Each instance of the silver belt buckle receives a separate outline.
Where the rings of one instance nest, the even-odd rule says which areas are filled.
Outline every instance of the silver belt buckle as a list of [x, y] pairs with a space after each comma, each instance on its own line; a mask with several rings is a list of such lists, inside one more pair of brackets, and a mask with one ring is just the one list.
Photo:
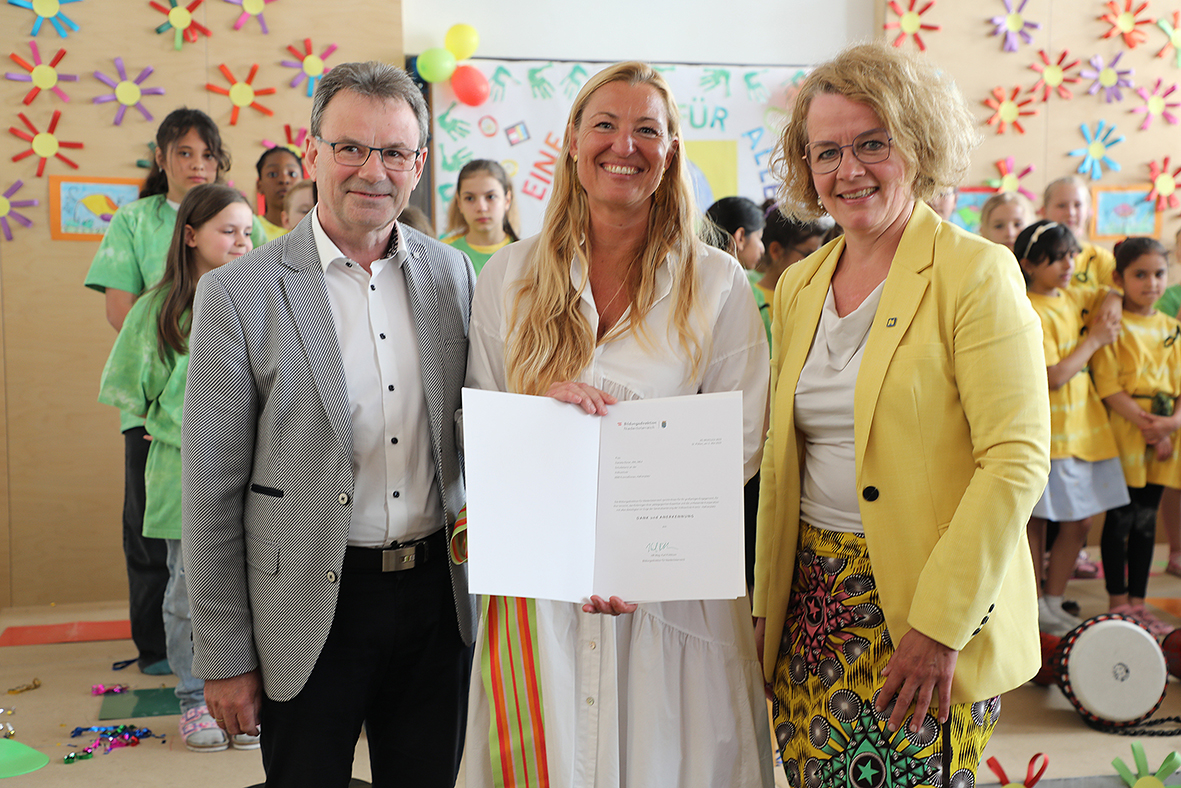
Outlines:
[[382, 552], [382, 572], [393, 572], [411, 569], [415, 568], [417, 557], [417, 544], [403, 547], [387, 549]]

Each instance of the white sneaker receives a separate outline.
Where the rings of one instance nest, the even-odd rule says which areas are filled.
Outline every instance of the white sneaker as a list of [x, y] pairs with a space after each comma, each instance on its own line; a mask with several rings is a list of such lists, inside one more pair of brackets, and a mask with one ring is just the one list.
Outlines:
[[230, 741], [234, 749], [247, 750], [260, 749], [260, 736], [242, 733], [231, 737]]
[[1038, 618], [1039, 630], [1051, 635], [1062, 636], [1073, 629], [1073, 625], [1059, 617], [1059, 614], [1063, 616], [1070, 615], [1060, 610], [1056, 613], [1044, 598], [1038, 598]]

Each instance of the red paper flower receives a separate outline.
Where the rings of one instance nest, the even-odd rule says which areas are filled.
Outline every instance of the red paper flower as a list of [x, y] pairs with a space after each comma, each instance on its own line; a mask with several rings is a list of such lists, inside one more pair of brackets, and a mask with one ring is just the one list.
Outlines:
[[915, 6], [918, 0], [910, 0], [907, 10], [903, 11], [897, 0], [890, 0], [888, 6], [899, 18], [897, 22], [888, 22], [884, 24], [884, 29], [888, 30], [898, 28], [900, 32], [893, 42], [893, 46], [898, 47], [908, 35], [913, 36], [920, 50], [925, 51], [925, 45], [920, 34], [920, 30], [939, 31], [941, 26], [923, 23], [921, 17], [936, 3], [932, 0], [916, 11]]
[[1143, 2], [1133, 10], [1132, 8], [1133, 0], [1124, 0], [1124, 9], [1121, 13], [1116, 0], [1110, 0], [1105, 4], [1109, 11], [1098, 18], [1110, 24], [1110, 29], [1101, 37], [1105, 39], [1118, 35], [1122, 36], [1125, 44], [1130, 48], [1134, 48], [1138, 45], [1147, 41], [1147, 34], [1139, 28], [1143, 25], [1150, 25], [1155, 23], [1155, 19], [1146, 17], [1140, 19], [1140, 14], [1148, 7], [1148, 1]]
[[232, 86], [228, 89], [208, 82], [206, 88], [210, 91], [228, 96], [233, 104], [230, 125], [236, 125], [241, 107], [251, 107], [268, 116], [273, 116], [274, 111], [256, 102], [256, 96], [273, 94], [278, 90], [273, 87], [256, 89], [251, 85], [259, 69], [258, 63], [253, 65], [245, 82], [239, 82], [225, 64], [221, 64], [218, 68]]
[[1181, 207], [1181, 201], [1177, 194], [1178, 185], [1177, 177], [1181, 172], [1181, 166], [1169, 173], [1170, 158], [1166, 156], [1161, 164], [1154, 161], [1149, 163], [1150, 175], [1152, 179], [1152, 190], [1148, 193], [1147, 201], [1156, 200], [1155, 211], [1162, 212], [1166, 207], [1173, 208]]
[[37, 155], [40, 159], [36, 173], [38, 177], [42, 177], [48, 157], [55, 157], [61, 160], [74, 169], [78, 169], [78, 164], [60, 153], [60, 148], [83, 148], [83, 142], [66, 142], [60, 141], [53, 135], [61, 116], [61, 110], [55, 110], [46, 132], [40, 132], [22, 112], [18, 116], [30, 132], [16, 127], [10, 127], [9, 131], [13, 134], [31, 144], [30, 148], [12, 157], [12, 161], [18, 161], [31, 155]]
[[987, 121], [988, 125], [997, 125], [997, 134], [1003, 133], [1010, 124], [1020, 133], [1024, 134], [1024, 129], [1019, 121], [1019, 117], [1037, 115], [1038, 109], [1022, 109], [1035, 100], [1029, 97], [1018, 103], [1017, 98], [1021, 92], [1021, 86], [1014, 87], [1010, 95], [1006, 97], [1004, 89], [999, 86], [993, 89], [991, 98], [985, 100], [984, 104], [994, 110], [994, 114]]
[[1044, 50], [1038, 50], [1042, 64], [1033, 63], [1029, 68], [1041, 74], [1038, 81], [1029, 91], [1036, 94], [1041, 89], [1043, 102], [1047, 101], [1054, 90], [1062, 99], [1071, 99], [1073, 94], [1064, 84], [1079, 83], [1080, 77], [1076, 74], [1067, 73], [1079, 65], [1081, 61], [1077, 59], [1069, 63], [1063, 64], [1068, 57], [1068, 50], [1063, 50], [1056, 62], [1052, 62]]

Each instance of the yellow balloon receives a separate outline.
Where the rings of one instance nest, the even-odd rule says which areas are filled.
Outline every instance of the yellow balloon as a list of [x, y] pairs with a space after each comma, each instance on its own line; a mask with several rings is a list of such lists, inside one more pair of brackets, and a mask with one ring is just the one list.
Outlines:
[[473, 26], [466, 24], [456, 24], [449, 29], [445, 37], [445, 47], [453, 54], [457, 61], [465, 60], [473, 56], [479, 46], [479, 34]]

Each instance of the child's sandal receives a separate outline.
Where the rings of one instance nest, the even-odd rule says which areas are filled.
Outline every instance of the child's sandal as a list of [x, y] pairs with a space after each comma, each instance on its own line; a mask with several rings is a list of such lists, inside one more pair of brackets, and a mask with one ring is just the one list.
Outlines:
[[219, 727], [210, 714], [207, 706], [203, 705], [188, 710], [183, 713], [179, 726], [181, 737], [188, 750], [196, 752], [216, 752], [228, 749], [229, 741], [224, 731]]

